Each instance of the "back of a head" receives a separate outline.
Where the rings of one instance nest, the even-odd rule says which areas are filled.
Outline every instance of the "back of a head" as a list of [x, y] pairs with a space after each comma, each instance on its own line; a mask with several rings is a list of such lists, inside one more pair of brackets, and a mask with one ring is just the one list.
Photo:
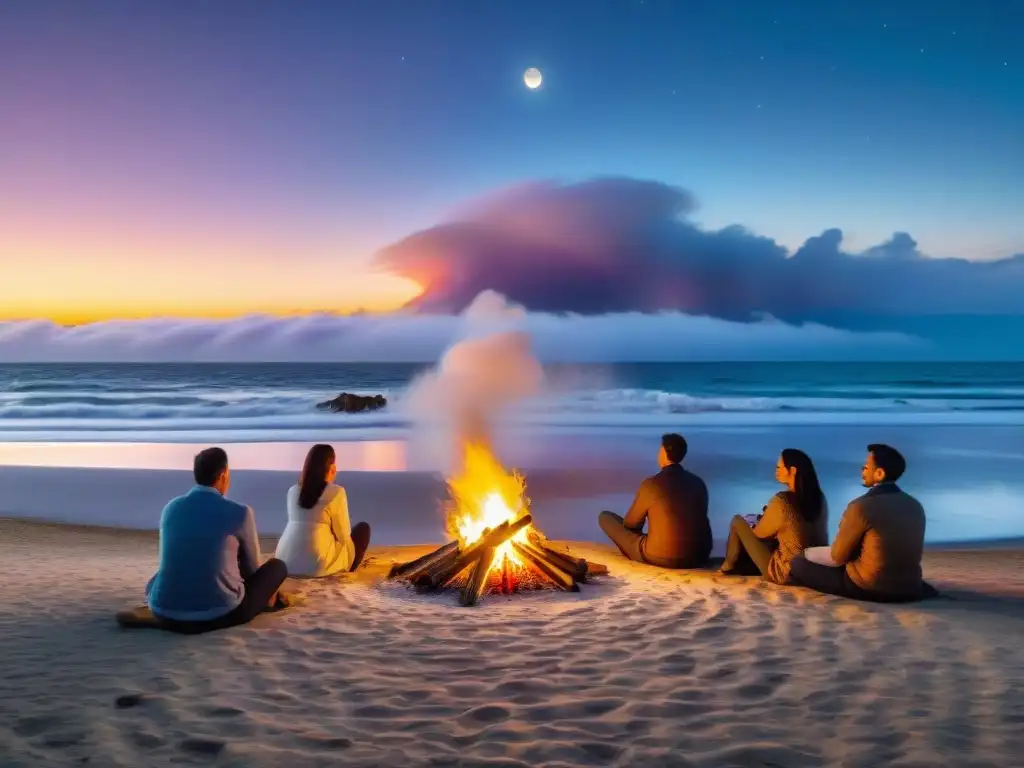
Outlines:
[[682, 435], [675, 433], [665, 433], [661, 439], [661, 445], [665, 452], [666, 457], [671, 464], [678, 464], [682, 462], [686, 455], [688, 450], [688, 446], [685, 439]]
[[816, 520], [822, 513], [824, 504], [824, 497], [816, 471], [812, 461], [806, 453], [798, 449], [788, 448], [782, 451], [782, 460], [785, 467], [796, 470], [793, 495], [797, 509], [802, 517], [809, 522]]
[[870, 444], [867, 449], [872, 455], [876, 466], [885, 472], [885, 482], [895, 482], [904, 474], [906, 467], [906, 460], [899, 451], [887, 444]]
[[320, 499], [328, 484], [327, 477], [330, 467], [335, 463], [336, 457], [333, 447], [326, 444], [317, 444], [312, 447], [307, 455], [299, 482], [299, 506], [305, 509], [312, 509]]
[[228, 466], [228, 455], [221, 447], [210, 447], [199, 452], [194, 458], [193, 473], [196, 484], [202, 486], [213, 487], [224, 472]]

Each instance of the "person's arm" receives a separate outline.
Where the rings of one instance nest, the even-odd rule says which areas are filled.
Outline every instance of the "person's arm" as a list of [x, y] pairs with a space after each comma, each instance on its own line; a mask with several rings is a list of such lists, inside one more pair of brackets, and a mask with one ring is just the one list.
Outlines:
[[845, 565], [856, 557], [867, 529], [867, 521], [860, 506], [857, 502], [851, 502], [847, 507], [842, 516], [836, 538], [831, 547], [830, 555], [833, 561], [839, 566]]
[[242, 524], [238, 534], [239, 546], [239, 570], [243, 579], [249, 579], [261, 565], [261, 556], [259, 539], [253, 510], [247, 506]]
[[769, 502], [760, 518], [752, 530], [756, 538], [764, 540], [776, 538], [781, 528], [784, 516], [783, 511], [783, 506], [786, 502], [776, 494]]
[[351, 526], [347, 502], [347, 495], [344, 488], [339, 488], [339, 491], [331, 501], [329, 507], [329, 515], [331, 530], [336, 540], [344, 544], [351, 539]]
[[650, 497], [649, 484], [646, 479], [641, 485], [632, 504], [623, 521], [624, 526], [628, 529], [637, 532], [642, 532], [644, 524], [646, 520], [650, 506]]

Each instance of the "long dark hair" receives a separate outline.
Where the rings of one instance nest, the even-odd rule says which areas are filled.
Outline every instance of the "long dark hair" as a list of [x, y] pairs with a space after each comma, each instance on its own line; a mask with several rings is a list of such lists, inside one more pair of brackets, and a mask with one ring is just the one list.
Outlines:
[[328, 469], [336, 462], [336, 455], [332, 446], [325, 444], [317, 444], [312, 447], [307, 455], [299, 482], [300, 492], [298, 502], [301, 508], [312, 509], [320, 499], [328, 483], [327, 478]]
[[808, 522], [813, 522], [821, 515], [824, 504], [824, 497], [813, 462], [808, 455], [799, 449], [787, 448], [782, 451], [781, 456], [784, 466], [788, 469], [796, 468], [794, 490], [789, 494], [801, 516]]

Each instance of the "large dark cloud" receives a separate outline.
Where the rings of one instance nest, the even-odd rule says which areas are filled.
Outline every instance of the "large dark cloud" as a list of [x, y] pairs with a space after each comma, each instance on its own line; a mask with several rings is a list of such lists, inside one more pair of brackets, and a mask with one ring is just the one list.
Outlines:
[[490, 198], [461, 212], [453, 220], [412, 235], [382, 250], [377, 257], [379, 265], [418, 280], [426, 290], [412, 305], [427, 312], [458, 312], [484, 289], [493, 289], [534, 311], [591, 314], [627, 311], [649, 312], [668, 309], [744, 321], [766, 314], [792, 322], [819, 321], [851, 326], [877, 316], [1024, 314], [1024, 254], [989, 262], [924, 256], [910, 234], [896, 233], [890, 240], [860, 253], [843, 251], [843, 231], [833, 228], [811, 238], [793, 254], [773, 240], [735, 226], [716, 231], [703, 230], [688, 218], [696, 206], [690, 193], [661, 183], [608, 177], [571, 185], [543, 182], [524, 185]]

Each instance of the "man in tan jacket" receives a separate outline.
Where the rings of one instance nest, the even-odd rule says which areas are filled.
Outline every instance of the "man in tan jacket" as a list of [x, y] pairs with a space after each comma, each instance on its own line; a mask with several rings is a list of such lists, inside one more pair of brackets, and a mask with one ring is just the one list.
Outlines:
[[885, 444], [868, 445], [867, 457], [862, 469], [862, 483], [870, 490], [849, 503], [841, 519], [838, 532], [829, 552], [836, 567], [820, 565], [798, 556], [792, 563], [792, 578], [798, 583], [821, 592], [855, 599], [879, 602], [907, 602], [920, 599], [934, 591], [923, 582], [921, 565], [925, 530], [925, 511], [919, 502], [896, 485], [906, 466], [905, 458], [895, 449]]
[[[679, 433], [663, 434], [658, 456], [659, 472], [643, 481], [625, 518], [608, 511], [599, 514], [599, 525], [625, 556], [635, 561], [666, 568], [694, 568], [705, 564], [709, 557], [713, 542], [708, 515], [708, 491], [703, 479], [680, 466], [688, 451], [687, 441]], [[645, 521], [649, 530], [644, 533]]]

